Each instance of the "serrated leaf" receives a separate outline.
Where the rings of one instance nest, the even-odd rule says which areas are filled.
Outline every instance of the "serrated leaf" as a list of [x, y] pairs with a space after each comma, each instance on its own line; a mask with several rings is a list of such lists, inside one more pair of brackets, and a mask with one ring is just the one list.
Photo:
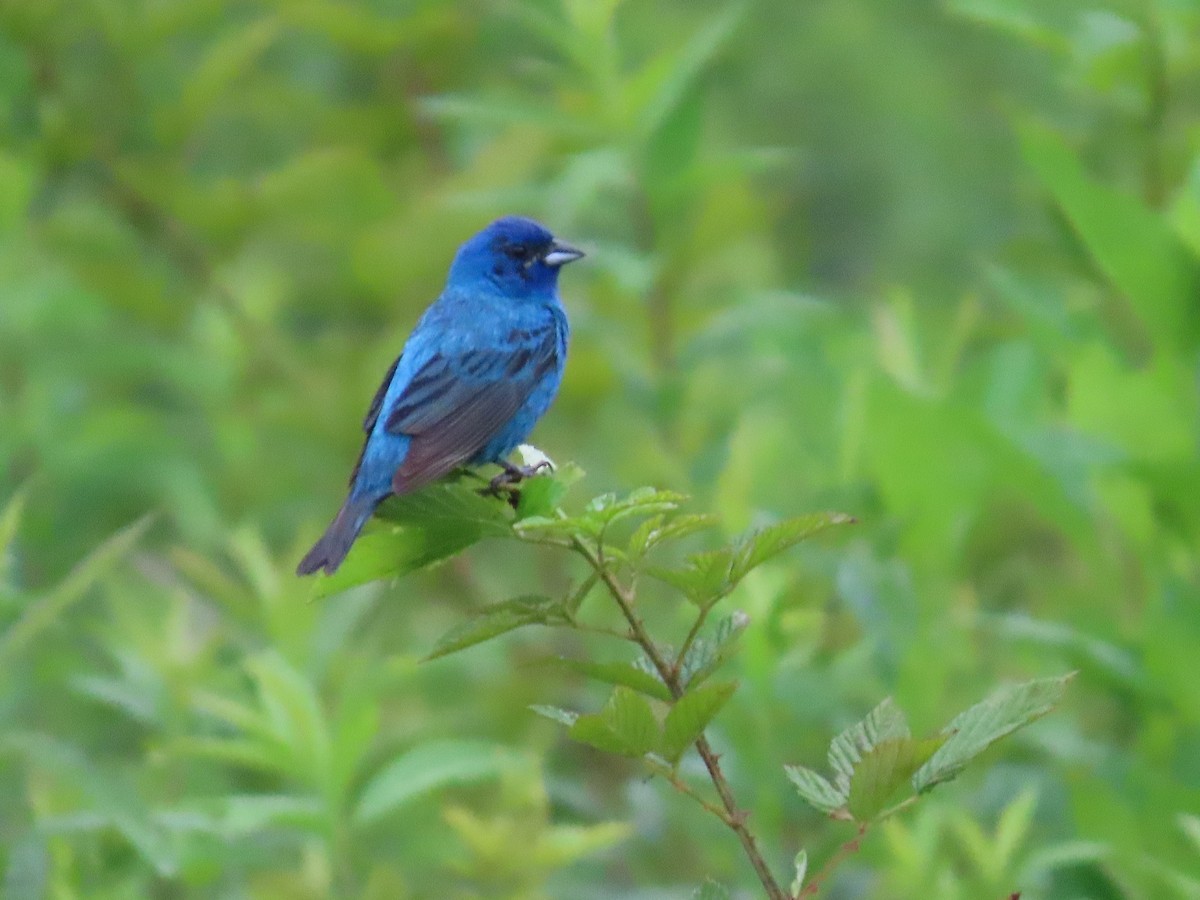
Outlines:
[[704, 883], [692, 893], [692, 900], [730, 900], [731, 896], [727, 888], [711, 879], [706, 879]]
[[802, 799], [818, 810], [826, 814], [830, 814], [844, 807], [848, 798], [820, 774], [806, 767], [794, 765], [785, 765], [784, 769], [787, 776], [796, 788]]
[[675, 492], [648, 487], [642, 487], [634, 490], [625, 496], [618, 499], [612, 494], [603, 495], [588, 505], [588, 512], [603, 525], [610, 525], [619, 520], [633, 516], [650, 516], [672, 512], [688, 499], [686, 495]]
[[917, 771], [913, 779], [914, 789], [920, 794], [957, 776], [968, 763], [998, 740], [1050, 712], [1061, 699], [1075, 672], [1061, 677], [1034, 680], [1002, 689], [958, 716], [942, 731], [947, 740], [928, 762]]
[[617, 686], [600, 714], [580, 716], [569, 731], [569, 737], [607, 752], [641, 758], [648, 753], [657, 751], [661, 740], [661, 731], [647, 700], [639, 694], [627, 688]]
[[360, 795], [354, 814], [354, 821], [360, 825], [370, 824], [395, 811], [416, 798], [447, 785], [471, 783], [495, 777], [517, 765], [518, 759], [508, 747], [487, 742], [459, 740], [443, 740], [422, 744], [397, 756], [369, 781]]
[[700, 684], [721, 666], [733, 653], [741, 634], [749, 624], [750, 619], [744, 612], [736, 611], [719, 622], [710, 638], [696, 638], [688, 649], [680, 668], [680, 680], [686, 687], [693, 687]]
[[947, 738], [943, 736], [928, 739], [896, 738], [882, 740], [865, 753], [855, 768], [850, 781], [847, 806], [853, 817], [860, 822], [869, 822], [882, 811], [901, 786], [906, 784], [915, 772], [930, 759]]
[[441, 637], [425, 659], [431, 660], [457, 652], [526, 625], [563, 625], [569, 623], [563, 600], [535, 595], [514, 598], [488, 606], [473, 618], [452, 629]]
[[737, 687], [736, 682], [719, 682], [707, 685], [688, 692], [674, 703], [666, 717], [663, 728], [662, 756], [674, 764], [700, 736], [709, 723], [734, 693]]
[[495, 499], [482, 497], [468, 485], [448, 483], [431, 485], [412, 494], [390, 498], [378, 508], [377, 518], [398, 528], [375, 525], [358, 538], [344, 563], [334, 574], [318, 579], [315, 590], [319, 598], [368, 582], [401, 576], [445, 561], [485, 538], [509, 536], [512, 529], [507, 505]]
[[557, 661], [571, 670], [590, 678], [616, 686], [624, 686], [643, 694], [665, 702], [669, 701], [673, 698], [666, 685], [655, 675], [630, 663], [618, 662], [598, 662], [561, 658]]
[[541, 716], [569, 727], [575, 724], [579, 717], [578, 713], [553, 706], [537, 704], [529, 706], [530, 710]]
[[756, 567], [803, 541], [835, 526], [853, 524], [856, 520], [849, 515], [835, 512], [820, 512], [793, 518], [767, 526], [747, 535], [739, 541], [733, 557], [730, 576], [735, 584]]
[[695, 514], [679, 515], [669, 518], [664, 514], [659, 514], [640, 524], [631, 537], [628, 546], [628, 554], [633, 560], [642, 557], [654, 547], [666, 541], [679, 539], [718, 525], [719, 517], [713, 514]]
[[851, 778], [855, 768], [864, 755], [880, 742], [891, 739], [909, 737], [910, 733], [903, 714], [888, 697], [876, 707], [862, 720], [836, 736], [831, 743], [828, 756], [830, 767], [834, 775], [834, 783], [841, 794], [848, 798]]
[[708, 608], [732, 590], [733, 585], [730, 579], [732, 560], [732, 548], [719, 548], [715, 550], [690, 555], [684, 568], [666, 568], [654, 567], [646, 570], [647, 574], [675, 587], [697, 606]]
[[[433, 484], [411, 494], [389, 497], [378, 509], [377, 518], [400, 525], [424, 528], [435, 523], [482, 532], [486, 536], [502, 536], [508, 533], [511, 525], [508, 506], [497, 498], [480, 495], [475, 486], [465, 482], [446, 482]], [[554, 476], [537, 476], [550, 479]]]

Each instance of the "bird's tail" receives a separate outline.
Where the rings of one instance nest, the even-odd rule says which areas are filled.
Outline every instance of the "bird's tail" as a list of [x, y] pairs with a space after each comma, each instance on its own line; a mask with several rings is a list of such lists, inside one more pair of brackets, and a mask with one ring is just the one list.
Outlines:
[[383, 498], [369, 495], [359, 495], [351, 493], [325, 532], [300, 562], [296, 571], [301, 576], [311, 574], [323, 568], [327, 574], [333, 574], [343, 561], [362, 528]]

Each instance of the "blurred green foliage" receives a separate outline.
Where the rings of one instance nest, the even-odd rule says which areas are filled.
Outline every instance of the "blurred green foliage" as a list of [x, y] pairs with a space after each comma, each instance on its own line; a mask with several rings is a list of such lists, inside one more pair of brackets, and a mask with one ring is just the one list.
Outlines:
[[828, 897], [1200, 898], [1200, 698], [1194, 666], [1200, 639], [1200, 131], [1200, 8], [1188, 0], [944, 0], [940, 3], [398, 0], [9, 0], [0, 7], [0, 529], [0, 857], [5, 897], [685, 897], [708, 874], [753, 896], [753, 876], [720, 827], [607, 757], [566, 742], [528, 703], [596, 708], [594, 688], [535, 667], [582, 639], [533, 629], [421, 666], [439, 636], [483, 603], [565, 586], [582, 574], [537, 551], [481, 546], [447, 567], [316, 601], [290, 571], [338, 502], [366, 402], [464, 237], [501, 212], [529, 212], [592, 252], [563, 279], [575, 336], [562, 396], [534, 437], [555, 459], [579, 461], [592, 493], [650, 483], [691, 493], [731, 531], [814, 509], [846, 509], [863, 522], [847, 540], [814, 544], [751, 573], [729, 601], [751, 617], [733, 665], [743, 685], [716, 720], [713, 740], [777, 870], [800, 843], [822, 858], [850, 835], [808, 810], [778, 777], [777, 762], [817, 760], [831, 736], [890, 694], [924, 734], [1004, 679], [1080, 670], [1063, 709], [1008, 745], [985, 776], [966, 777], [887, 826], [830, 884]]

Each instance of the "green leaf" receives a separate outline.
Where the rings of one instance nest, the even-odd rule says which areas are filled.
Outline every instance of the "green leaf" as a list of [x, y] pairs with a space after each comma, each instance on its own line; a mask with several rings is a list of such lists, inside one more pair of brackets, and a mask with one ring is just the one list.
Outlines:
[[844, 807], [847, 801], [847, 795], [836, 788], [820, 774], [806, 767], [794, 765], [784, 765], [784, 771], [803, 799], [813, 807], [826, 814], [830, 814]]
[[354, 812], [354, 821], [359, 825], [368, 825], [390, 814], [419, 797], [446, 786], [473, 783], [494, 778], [516, 766], [519, 759], [509, 748], [488, 742], [461, 740], [443, 740], [425, 743], [406, 751], [391, 761], [371, 779], [363, 789]]
[[144, 534], [152, 521], [152, 516], [146, 516], [119, 531], [106, 540], [73, 568], [63, 580], [47, 593], [33, 598], [17, 620], [0, 635], [0, 666], [7, 664], [13, 656], [64, 615], [68, 608], [83, 598], [91, 588], [131, 551]]
[[306, 675], [300, 672], [275, 651], [267, 651], [247, 661], [246, 667], [255, 683], [260, 705], [266, 714], [272, 736], [288, 751], [287, 759], [280, 761], [286, 764], [290, 761], [292, 774], [315, 787], [327, 787], [325, 780], [332, 774], [332, 739], [324, 709], [315, 687]]
[[473, 488], [463, 484], [448, 483], [431, 485], [413, 494], [390, 498], [380, 506], [376, 517], [396, 527], [375, 523], [355, 543], [349, 555], [337, 572], [317, 580], [316, 593], [320, 598], [367, 582], [396, 577], [445, 561], [485, 538], [511, 536], [512, 527], [507, 505], [497, 499], [481, 497]]
[[910, 738], [893, 738], [881, 741], [865, 753], [855, 768], [850, 781], [847, 808], [858, 822], [869, 822], [882, 811], [899, 788], [907, 783], [912, 776], [944, 743], [946, 738], [942, 736], [921, 740]]
[[245, 794], [225, 796], [221, 799], [222, 811], [220, 822], [221, 834], [227, 838], [242, 838], [271, 827], [281, 827], [305, 830], [318, 834], [324, 822], [325, 811], [320, 800], [311, 796], [280, 794]]
[[257, 62], [284, 29], [284, 21], [273, 16], [266, 16], [229, 32], [226, 36], [209, 44], [206, 54], [192, 70], [179, 103], [173, 107], [177, 116], [181, 117], [180, 128], [184, 128], [202, 118], [212, 107], [221, 94], [233, 88]]
[[1193, 347], [1200, 332], [1200, 317], [1195, 299], [1200, 292], [1200, 266], [1164, 218], [1144, 206], [1139, 200], [1093, 180], [1063, 139], [1048, 128], [1031, 123], [1019, 128], [1023, 155], [1049, 191], [1105, 276], [1124, 294], [1156, 342], [1183, 350]]
[[672, 512], [689, 499], [686, 495], [676, 492], [647, 487], [642, 487], [634, 490], [624, 497], [618, 499], [612, 494], [601, 495], [588, 504], [587, 513], [595, 518], [604, 525], [610, 525], [618, 520], [632, 516], [651, 516], [662, 513]]
[[652, 548], [667, 541], [679, 539], [700, 531], [714, 527], [719, 523], [719, 517], [713, 514], [693, 514], [679, 515], [669, 518], [663, 514], [659, 514], [641, 523], [631, 536], [628, 546], [628, 553], [631, 559], [641, 558]]
[[913, 779], [914, 790], [922, 793], [957, 776], [968, 763], [999, 739], [1049, 713], [1062, 700], [1067, 684], [1074, 678], [1075, 672], [1061, 677], [1034, 680], [1005, 688], [957, 716], [943, 731], [946, 741], [930, 760], [917, 771]]
[[670, 691], [664, 683], [655, 675], [629, 663], [617, 662], [598, 662], [558, 658], [557, 661], [569, 669], [596, 680], [616, 686], [624, 686], [643, 694], [668, 703], [672, 698]]
[[430, 660], [451, 654], [526, 625], [565, 625], [570, 623], [562, 600], [538, 595], [529, 595], [515, 598], [488, 606], [468, 621], [457, 626], [442, 636], [425, 659]]
[[518, 520], [534, 517], [548, 517], [553, 516], [568, 488], [565, 483], [552, 477], [541, 475], [522, 481], [519, 487], [519, 498], [517, 504], [517, 516]]
[[692, 900], [730, 900], [731, 895], [726, 887], [715, 881], [707, 877], [705, 882], [692, 893]]
[[746, 574], [766, 561], [798, 543], [833, 526], [854, 523], [854, 518], [840, 513], [816, 513], [791, 519], [760, 529], [741, 538], [734, 545], [691, 555], [683, 568], [666, 568], [654, 567], [646, 569], [647, 574], [675, 587], [702, 609], [709, 608], [732, 591]]
[[569, 731], [569, 736], [573, 739], [608, 752], [635, 757], [641, 757], [648, 753], [657, 751], [660, 743], [660, 729], [647, 700], [639, 694], [627, 688], [617, 687], [600, 713], [580, 716]]
[[739, 638], [751, 620], [743, 611], [737, 611], [721, 619], [710, 638], [696, 638], [685, 655], [680, 668], [680, 680], [686, 687], [693, 687], [700, 684], [721, 666], [733, 653]]
[[748, 573], [765, 562], [801, 542], [832, 527], [855, 523], [856, 519], [846, 514], [834, 512], [819, 512], [789, 519], [762, 528], [746, 536], [738, 542], [734, 555], [730, 576], [734, 583], [739, 582]]
[[379, 507], [376, 517], [395, 524], [424, 528], [435, 524], [480, 531], [485, 536], [504, 536], [510, 531], [509, 507], [500, 499], [480, 495], [470, 482], [447, 482], [430, 485], [414, 493], [391, 497]]
[[834, 774], [834, 783], [842, 795], [849, 797], [851, 779], [855, 768], [865, 754], [878, 744], [889, 739], [910, 737], [904, 714], [887, 697], [862, 720], [836, 736], [831, 743], [828, 756], [830, 766]]
[[631, 100], [639, 105], [638, 126], [642, 135], [650, 135], [662, 125], [686, 98], [699, 77], [730, 36], [746, 9], [746, 3], [734, 2], [719, 11], [678, 50], [664, 53], [647, 65], [631, 85]]
[[684, 568], [666, 568], [654, 567], [646, 569], [647, 574], [675, 587], [696, 605], [706, 609], [730, 592], [734, 585], [730, 578], [733, 551], [729, 547], [690, 555]]
[[674, 703], [667, 715], [663, 726], [662, 756], [674, 764], [699, 737], [710, 722], [738, 688], [736, 682], [717, 682], [690, 691]]

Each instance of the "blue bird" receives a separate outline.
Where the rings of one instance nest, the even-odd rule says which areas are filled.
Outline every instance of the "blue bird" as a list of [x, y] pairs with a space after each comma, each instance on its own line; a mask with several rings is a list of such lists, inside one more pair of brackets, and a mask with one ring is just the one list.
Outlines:
[[556, 240], [546, 228], [531, 219], [507, 216], [492, 223], [461, 246], [453, 260], [443, 293], [424, 313], [379, 387], [364, 421], [365, 441], [351, 476], [348, 497], [327, 530], [298, 565], [297, 574], [334, 573], [377, 506], [391, 494], [407, 494], [442, 477], [459, 467], [494, 463], [505, 467], [504, 479], [515, 480], [530, 473], [508, 463], [505, 458], [523, 441], [554, 400], [563, 374], [569, 334], [567, 318], [556, 289], [560, 267], [585, 255], [580, 251]]

